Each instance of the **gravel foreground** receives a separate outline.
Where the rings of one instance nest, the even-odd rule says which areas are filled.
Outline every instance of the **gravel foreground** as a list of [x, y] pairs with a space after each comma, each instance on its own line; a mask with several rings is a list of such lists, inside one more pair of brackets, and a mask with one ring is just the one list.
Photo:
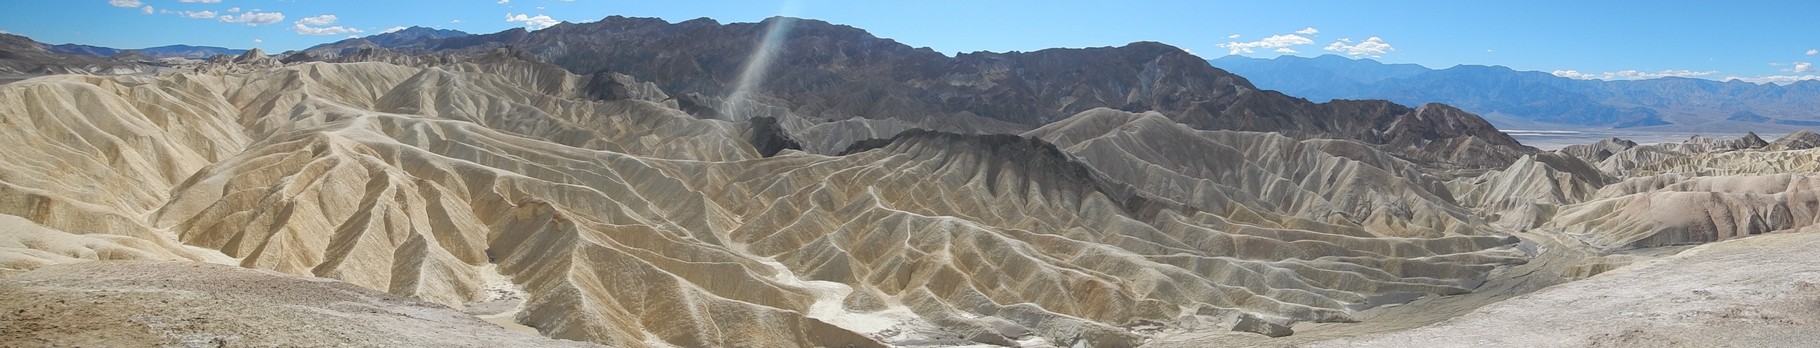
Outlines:
[[0, 280], [0, 346], [211, 346], [396, 346], [463, 347], [596, 346], [588, 343], [550, 339], [533, 334], [510, 331], [447, 307], [370, 290], [328, 279], [288, 276], [265, 271], [194, 262], [133, 261], [100, 261], [49, 266]]

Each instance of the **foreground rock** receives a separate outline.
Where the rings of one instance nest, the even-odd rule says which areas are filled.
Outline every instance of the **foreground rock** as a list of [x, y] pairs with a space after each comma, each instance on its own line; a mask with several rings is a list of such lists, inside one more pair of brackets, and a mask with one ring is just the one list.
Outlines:
[[166, 261], [104, 261], [49, 266], [0, 281], [0, 343], [24, 346], [396, 346], [497, 347], [596, 346], [588, 343], [550, 339], [535, 334], [510, 331], [447, 307], [404, 298], [328, 279], [288, 276], [269, 272], [215, 264]]
[[1820, 273], [1813, 272], [1813, 265], [1820, 262], [1820, 233], [1810, 229], [1804, 232], [1768, 235], [1703, 245], [1676, 255], [1623, 268], [1577, 282], [1568, 283], [1484, 307], [1464, 316], [1415, 330], [1316, 343], [1312, 347], [1486, 347], [1811, 347], [1820, 333]]
[[1293, 334], [1292, 328], [1280, 320], [1266, 318], [1250, 314], [1242, 314], [1238, 318], [1232, 331], [1256, 333], [1271, 337], [1281, 337]]

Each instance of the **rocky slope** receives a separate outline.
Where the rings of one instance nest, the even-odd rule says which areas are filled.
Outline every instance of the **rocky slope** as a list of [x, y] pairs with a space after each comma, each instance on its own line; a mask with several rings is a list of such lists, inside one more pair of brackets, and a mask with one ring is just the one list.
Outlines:
[[[1358, 312], [1359, 324], [1306, 323], [1293, 326], [1294, 336], [1277, 338], [1207, 331], [1165, 332], [1152, 342], [1158, 347], [1229, 346], [1386, 346], [1435, 345], [1632, 346], [1695, 345], [1799, 346], [1818, 334], [1801, 328], [1806, 315], [1801, 298], [1810, 296], [1797, 270], [1804, 259], [1797, 251], [1815, 239], [1815, 173], [1812, 149], [1788, 149], [1767, 144], [1798, 144], [1809, 135], [1795, 135], [1770, 143], [1751, 137], [1736, 140], [1692, 139], [1684, 143], [1640, 145], [1619, 139], [1528, 156], [1503, 169], [1443, 180], [1442, 184], [1460, 207], [1485, 220], [1492, 230], [1507, 231], [1523, 241], [1514, 247], [1531, 255], [1524, 264], [1494, 270], [1471, 294], [1428, 298]], [[1604, 171], [1576, 155], [1601, 152], [1609, 161], [1634, 148], [1655, 149], [1656, 157], [1633, 157], [1616, 171]]]
[[1800, 347], [1809, 345], [1818, 332], [1813, 324], [1820, 321], [1820, 278], [1808, 269], [1817, 259], [1811, 248], [1820, 247], [1820, 233], [1810, 230], [1806, 232], [1756, 237], [1701, 246], [1680, 254], [1617, 270], [1589, 279], [1548, 288], [1529, 295], [1486, 306], [1466, 315], [1431, 326], [1407, 331], [1342, 339], [1305, 345], [1312, 347], [1396, 347], [1419, 346], [1451, 347], [1504, 346], [1589, 347], [1735, 346], [1742, 347]]
[[0, 280], [0, 308], [9, 309], [0, 315], [0, 340], [19, 346], [338, 346], [430, 345], [456, 347], [587, 347], [593, 344], [544, 338], [531, 333], [509, 331], [444, 306], [422, 302], [330, 280], [282, 275], [271, 272], [202, 263], [145, 261], [103, 261], [49, 266]]
[[[36, 224], [23, 239], [57, 239], [103, 253], [51, 256], [45, 243], [21, 242], [7, 250], [15, 271], [86, 259], [149, 258], [226, 262], [289, 274], [319, 276], [457, 308], [482, 307], [496, 278], [523, 292], [522, 309], [508, 316], [549, 336], [617, 345], [859, 345], [953, 342], [1135, 345], [1147, 339], [1142, 327], [1233, 326], [1246, 317], [1277, 321], [1344, 321], [1386, 294], [1462, 294], [1497, 266], [1522, 262], [1524, 255], [1464, 211], [1451, 207], [1433, 180], [1407, 181], [1395, 173], [1417, 173], [1414, 165], [1359, 141], [1304, 141], [1267, 134], [1198, 131], [1160, 116], [1098, 109], [1056, 124], [1074, 133], [984, 136], [914, 131], [851, 148], [845, 156], [818, 155], [767, 145], [763, 123], [696, 119], [659, 91], [622, 78], [619, 100], [602, 101], [585, 88], [598, 80], [502, 55], [425, 68], [378, 63], [308, 64], [271, 68], [257, 57], [242, 57], [243, 68], [157, 77], [52, 76], [3, 86], [9, 162], [34, 164], [7, 167], [4, 213]], [[1194, 196], [1119, 169], [1132, 160], [1204, 168], [1155, 173], [1206, 188]], [[1248, 165], [1229, 168], [1169, 150], [1171, 142], [1195, 142], [1229, 153], [1221, 160]], [[1103, 149], [1140, 153], [1138, 157], [1103, 157]], [[1353, 181], [1308, 186], [1343, 173]], [[1123, 130], [1081, 128], [1124, 121]]]

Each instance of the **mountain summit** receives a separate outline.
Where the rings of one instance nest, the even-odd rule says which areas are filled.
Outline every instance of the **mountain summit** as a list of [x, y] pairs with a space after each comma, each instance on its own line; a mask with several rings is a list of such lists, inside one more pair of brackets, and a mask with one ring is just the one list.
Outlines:
[[[531, 33], [515, 29], [492, 34], [416, 39], [386, 49], [400, 53], [444, 56], [480, 54], [498, 49], [509, 49], [582, 75], [603, 72], [622, 73], [655, 82], [698, 116], [742, 120], [755, 116], [792, 117], [814, 124], [848, 120], [888, 120], [919, 128], [962, 133], [1021, 132], [1097, 108], [1158, 112], [1196, 128], [1281, 132], [1300, 137], [1333, 137], [1355, 139], [1396, 148], [1414, 158], [1460, 162], [1464, 166], [1502, 166], [1529, 149], [1483, 122], [1451, 123], [1448, 127], [1470, 127], [1411, 136], [1390, 134], [1397, 119], [1412, 116], [1416, 110], [1383, 102], [1320, 104], [1257, 88], [1244, 78], [1212, 66], [1179, 48], [1155, 42], [1139, 42], [1122, 46], [998, 53], [976, 52], [949, 57], [926, 48], [916, 48], [851, 27], [814, 20], [777, 17], [758, 23], [722, 24], [707, 18], [671, 23], [659, 19], [612, 16], [593, 23], [565, 23]], [[757, 56], [753, 55], [771, 31], [784, 33], [766, 50], [775, 54], [753, 84], [754, 98], [743, 104], [727, 102]], [[1460, 158], [1432, 153], [1441, 149], [1425, 147], [1445, 143], [1470, 144], [1486, 157]], [[324, 59], [333, 55], [314, 48], [290, 59]], [[1442, 137], [1464, 136], [1478, 141], [1457, 141]]]

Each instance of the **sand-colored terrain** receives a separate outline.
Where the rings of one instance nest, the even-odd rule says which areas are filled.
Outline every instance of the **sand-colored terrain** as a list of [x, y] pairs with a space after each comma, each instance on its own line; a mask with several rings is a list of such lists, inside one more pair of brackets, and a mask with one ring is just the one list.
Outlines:
[[1820, 230], [1759, 236], [1704, 245], [1670, 256], [1637, 264], [1485, 306], [1468, 314], [1419, 329], [1314, 343], [1307, 347], [1472, 347], [1495, 346], [1554, 347], [1811, 347], [1820, 333], [1820, 273], [1813, 269], [1820, 256], [1812, 251], [1820, 247]]
[[[485, 54], [372, 62], [285, 64], [258, 51], [211, 60], [194, 71], [153, 76], [50, 76], [0, 85], [0, 177], [0, 269], [10, 292], [0, 327], [55, 324], [59, 330], [2, 331], [46, 343], [146, 345], [228, 341], [252, 345], [432, 345], [469, 339], [531, 344], [568, 342], [525, 338], [524, 333], [617, 346], [944, 346], [972, 344], [1086, 346], [1290, 344], [1345, 338], [1424, 345], [1410, 328], [1472, 320], [1503, 302], [1579, 294], [1570, 287], [1678, 263], [1728, 265], [1713, 251], [1798, 237], [1816, 221], [1814, 155], [1803, 140], [1710, 140], [1647, 147], [1612, 142], [1548, 153], [1512, 146], [1474, 115], [1440, 105], [1351, 113], [1344, 129], [1234, 104], [1234, 112], [1284, 132], [1198, 129], [1162, 113], [1092, 108], [1018, 134], [967, 134], [922, 130], [896, 119], [819, 120], [787, 113], [732, 121], [700, 117], [678, 98], [629, 75], [579, 75], [503, 50]], [[117, 315], [25, 317], [37, 305], [59, 300], [85, 305], [60, 309]], [[1700, 286], [1739, 307], [1776, 299]], [[124, 321], [146, 328], [114, 335], [89, 329]], [[272, 331], [289, 324], [343, 333], [305, 342], [315, 330]], [[269, 312], [269, 317], [200, 322], [183, 317], [240, 316]], [[1684, 255], [1664, 257], [1696, 243], [1719, 242]], [[1374, 108], [1377, 103], [1339, 103], [1326, 108]], [[218, 292], [234, 296], [214, 303], [197, 296]], [[134, 317], [152, 310], [178, 317]]]
[[307, 346], [586, 347], [594, 344], [550, 339], [531, 333], [512, 332], [447, 307], [380, 292], [329, 279], [283, 275], [274, 272], [205, 263], [168, 261], [104, 261], [53, 265], [0, 280], [0, 327], [0, 341], [11, 346]]

